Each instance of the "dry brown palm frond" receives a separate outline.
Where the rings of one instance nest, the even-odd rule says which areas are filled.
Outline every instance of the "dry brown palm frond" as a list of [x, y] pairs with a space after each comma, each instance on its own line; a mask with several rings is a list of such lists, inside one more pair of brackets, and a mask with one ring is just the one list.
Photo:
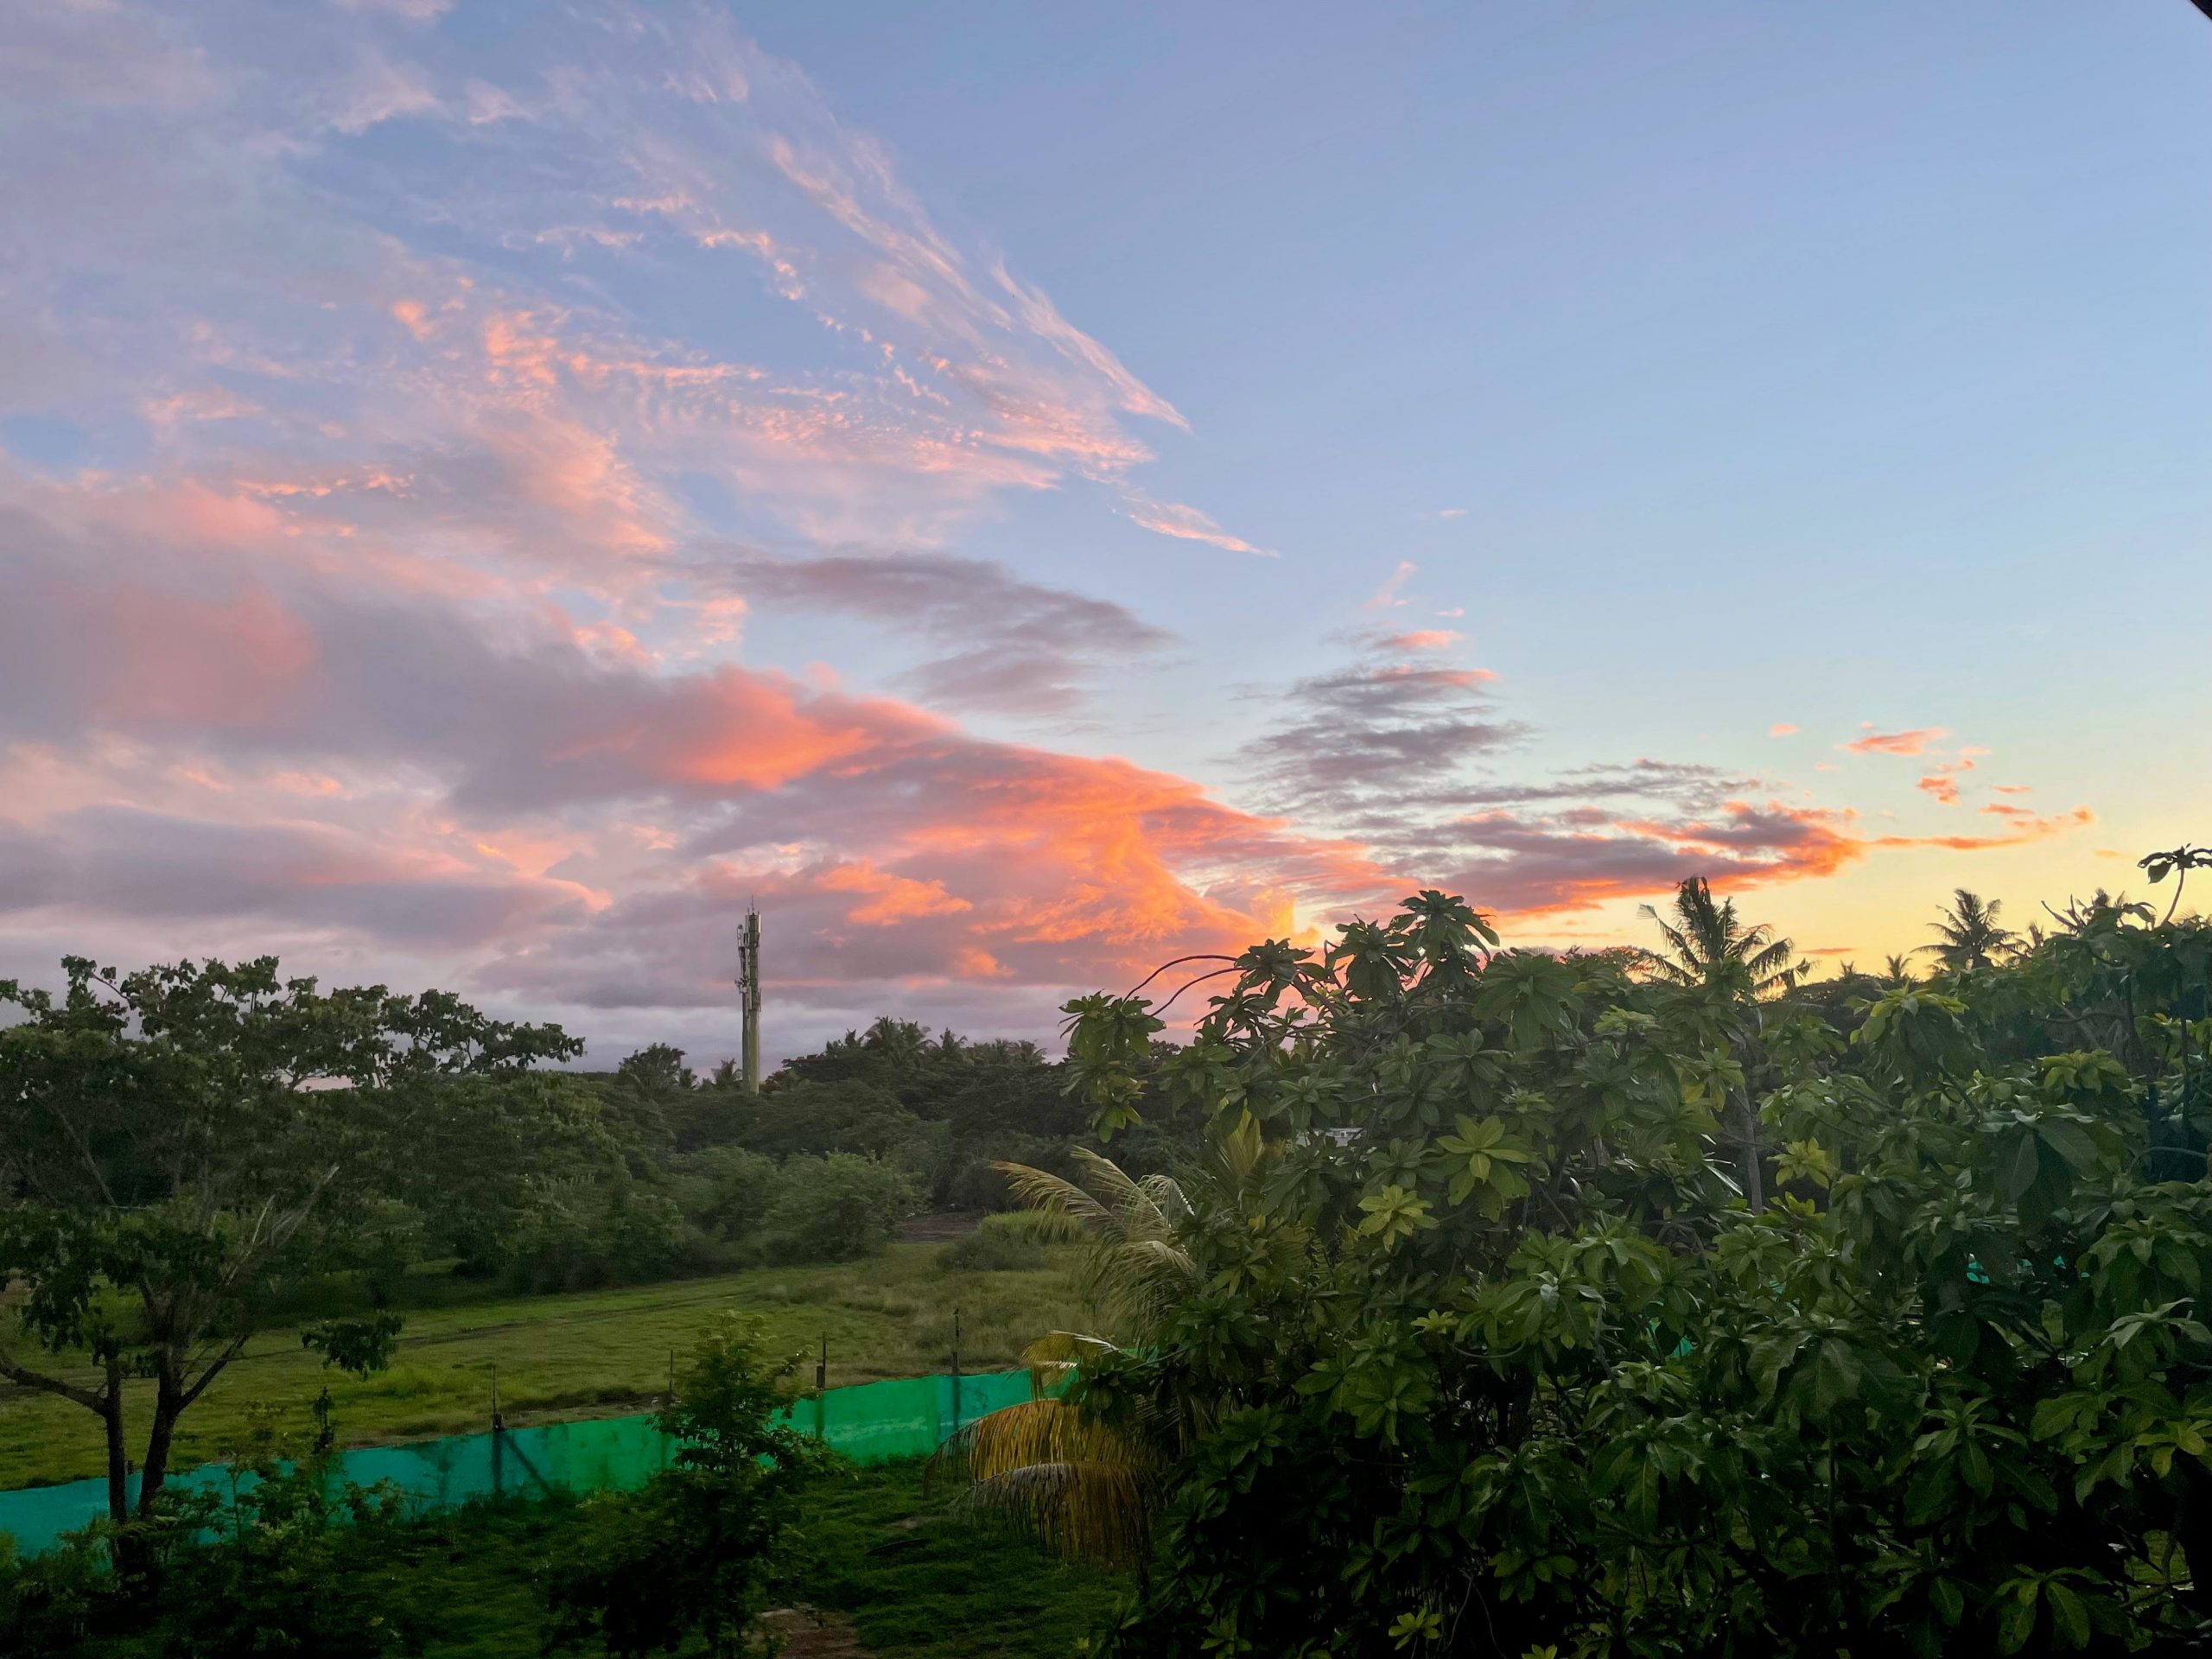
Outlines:
[[1029, 1344], [1020, 1354], [1020, 1362], [1031, 1370], [1033, 1387], [1040, 1391], [1073, 1375], [1084, 1361], [1122, 1351], [1116, 1344], [1094, 1335], [1056, 1330]]
[[950, 1475], [967, 1482], [962, 1504], [982, 1515], [1006, 1521], [1033, 1533], [1064, 1556], [1119, 1567], [1136, 1566], [1146, 1556], [1160, 1486], [1160, 1468], [1150, 1447], [1090, 1418], [1062, 1400], [1046, 1398], [995, 1411], [963, 1427], [932, 1459], [931, 1478]]

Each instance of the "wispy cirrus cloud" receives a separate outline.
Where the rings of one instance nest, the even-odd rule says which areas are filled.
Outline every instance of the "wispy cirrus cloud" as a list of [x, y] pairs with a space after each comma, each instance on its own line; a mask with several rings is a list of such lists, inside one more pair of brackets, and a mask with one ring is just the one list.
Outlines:
[[[1439, 883], [1522, 913], [1562, 917], [1704, 873], [1741, 884], [1816, 879], [1889, 848], [2018, 846], [2088, 820], [1994, 803], [1987, 836], [1869, 836], [1851, 814], [1739, 770], [1654, 758], [1516, 774], [1531, 733], [1452, 627], [1400, 626], [1417, 569], [1399, 562], [1341, 661], [1272, 690], [1273, 721], [1235, 757], [1236, 798], [1138, 760], [979, 736], [957, 714], [1071, 719], [1105, 679], [1176, 643], [1138, 611], [962, 551], [963, 538], [1034, 503], [1094, 518], [1111, 544], [1262, 556], [1252, 531], [1147, 487], [1190, 424], [1134, 347], [1125, 359], [906, 176], [896, 156], [715, 10], [606, 4], [546, 12], [493, 53], [444, 0], [374, 0], [273, 13], [254, 0], [162, 10], [114, 3], [27, 8], [0, 21], [1, 416], [20, 414], [0, 476], [0, 972], [89, 944], [112, 957], [279, 950], [363, 977], [454, 984], [529, 1013], [663, 1020], [727, 1007], [728, 931], [750, 898], [770, 905], [785, 1052], [879, 1008], [1045, 1033], [1054, 1002], [1183, 950], [1229, 948]], [[798, 618], [865, 624], [869, 639], [823, 669], [785, 665], [760, 639]], [[1938, 728], [1877, 734], [1849, 747], [1963, 766]]]
[[1202, 511], [1186, 505], [1157, 501], [1134, 490], [1125, 495], [1122, 511], [1134, 523], [1155, 533], [1173, 538], [1203, 543], [1230, 551], [1272, 556], [1271, 550], [1254, 544], [1224, 531]]

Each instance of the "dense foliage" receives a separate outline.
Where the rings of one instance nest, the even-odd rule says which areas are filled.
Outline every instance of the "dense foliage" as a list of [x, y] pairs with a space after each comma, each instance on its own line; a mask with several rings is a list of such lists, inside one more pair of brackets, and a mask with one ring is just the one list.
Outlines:
[[[15, 1560], [0, 1536], [0, 1652], [24, 1656], [97, 1654], [120, 1659], [225, 1659], [251, 1653], [314, 1655], [319, 1659], [378, 1659], [445, 1647], [454, 1635], [452, 1611], [420, 1592], [428, 1560], [452, 1553], [446, 1533], [482, 1531], [490, 1517], [418, 1517], [394, 1490], [346, 1483], [331, 1452], [327, 1422], [316, 1445], [296, 1446], [264, 1428], [233, 1460], [228, 1486], [168, 1501], [154, 1516], [127, 1522], [143, 1547], [138, 1572], [117, 1573], [104, 1549], [119, 1530], [105, 1522], [30, 1562]], [[817, 1444], [775, 1419], [790, 1402], [792, 1363], [775, 1363], [765, 1351], [759, 1326], [728, 1315], [699, 1342], [659, 1421], [680, 1442], [672, 1465], [639, 1491], [560, 1503], [542, 1548], [523, 1563], [531, 1650], [584, 1649], [623, 1656], [680, 1651], [721, 1656], [765, 1651], [759, 1620], [772, 1585], [794, 1569], [799, 1495], [833, 1460]]]
[[[969, 1042], [948, 1031], [932, 1039], [918, 1026], [886, 1018], [786, 1063], [755, 1096], [741, 1090], [727, 1065], [702, 1078], [674, 1048], [658, 1045], [630, 1056], [615, 1072], [586, 1077], [600, 1103], [607, 1156], [569, 1162], [564, 1179], [539, 1182], [527, 1205], [463, 1259], [464, 1270], [502, 1275], [523, 1287], [575, 1289], [755, 1264], [855, 1260], [879, 1248], [901, 1217], [921, 1210], [1000, 1211], [1012, 1200], [995, 1164], [1008, 1160], [1064, 1168], [1087, 1128], [1083, 1104], [1068, 1093], [1065, 1073], [1028, 1042]], [[1155, 1137], [1146, 1155], [1162, 1161], [1183, 1149], [1172, 1137]]]
[[[378, 1201], [409, 1204], [428, 1219], [516, 1202], [538, 1162], [589, 1136], [591, 1113], [572, 1088], [526, 1068], [579, 1047], [555, 1028], [495, 1022], [443, 993], [397, 996], [379, 987], [321, 992], [312, 979], [279, 980], [276, 963], [181, 964], [124, 976], [71, 958], [61, 996], [0, 981], [0, 1006], [16, 1016], [0, 1033], [0, 1274], [24, 1342], [0, 1331], [0, 1378], [82, 1405], [105, 1425], [112, 1519], [129, 1517], [124, 1383], [137, 1378], [155, 1383], [134, 1513], [149, 1520], [161, 1499], [176, 1422], [271, 1318], [271, 1307], [292, 1286], [338, 1268], [357, 1266]], [[311, 1325], [307, 1338], [334, 1363], [359, 1371], [381, 1363], [395, 1325], [384, 1315]], [[89, 1357], [92, 1378], [65, 1363], [33, 1364], [25, 1350]]]
[[1159, 1313], [1121, 1345], [1082, 1344], [1081, 1411], [1162, 1477], [1153, 1580], [1109, 1645], [1127, 1655], [1781, 1655], [2167, 1649], [2202, 1643], [2212, 1617], [2212, 1334], [2198, 1302], [2212, 1268], [2210, 926], [2101, 897], [2016, 944], [1979, 912], [1924, 982], [1899, 970], [1805, 985], [1708, 893], [1719, 948], [1650, 957], [1509, 950], [1465, 903], [1424, 892], [1389, 923], [1355, 923], [1323, 952], [1273, 941], [1246, 952], [1189, 1045], [1162, 1059], [1144, 999], [1094, 997], [1072, 1005], [1071, 1057], [1109, 1132], [1179, 1107], [1252, 1149], [1179, 1189]]
[[731, 1318], [703, 1341], [680, 1380], [675, 1402], [661, 1415], [662, 1428], [682, 1440], [674, 1467], [656, 1476], [640, 1493], [598, 1495], [579, 1506], [579, 1524], [550, 1575], [553, 1646], [594, 1639], [618, 1659], [680, 1649], [718, 1658], [759, 1651], [757, 1624], [776, 1572], [793, 1542], [801, 1492], [808, 1481], [828, 1469], [830, 1457], [818, 1443], [775, 1418], [791, 1399], [784, 1387], [796, 1363], [770, 1364], [758, 1326]]

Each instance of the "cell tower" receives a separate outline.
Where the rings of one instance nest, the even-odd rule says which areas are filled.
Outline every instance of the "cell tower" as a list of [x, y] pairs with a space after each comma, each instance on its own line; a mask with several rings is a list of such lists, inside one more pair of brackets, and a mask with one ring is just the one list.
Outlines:
[[749, 908], [738, 932], [740, 967], [736, 985], [740, 992], [742, 1017], [742, 1065], [744, 1088], [749, 1094], [759, 1094], [760, 1087], [760, 1016], [761, 1003], [760, 958], [760, 918], [757, 910]]

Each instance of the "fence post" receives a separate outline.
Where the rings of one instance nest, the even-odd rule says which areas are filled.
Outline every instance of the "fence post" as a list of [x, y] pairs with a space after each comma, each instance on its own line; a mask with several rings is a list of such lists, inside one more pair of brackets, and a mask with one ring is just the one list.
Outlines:
[[961, 1310], [956, 1306], [951, 1362], [951, 1376], [953, 1413], [952, 1432], [956, 1436], [961, 1429], [962, 1415], [960, 1347], [961, 1337]]
[[826, 1444], [825, 1411], [827, 1343], [825, 1332], [820, 1338], [820, 1348], [817, 1370], [815, 1412], [817, 1440]]
[[493, 1494], [496, 1498], [503, 1496], [504, 1455], [505, 1443], [503, 1415], [499, 1406], [496, 1361], [491, 1364], [491, 1459]]

